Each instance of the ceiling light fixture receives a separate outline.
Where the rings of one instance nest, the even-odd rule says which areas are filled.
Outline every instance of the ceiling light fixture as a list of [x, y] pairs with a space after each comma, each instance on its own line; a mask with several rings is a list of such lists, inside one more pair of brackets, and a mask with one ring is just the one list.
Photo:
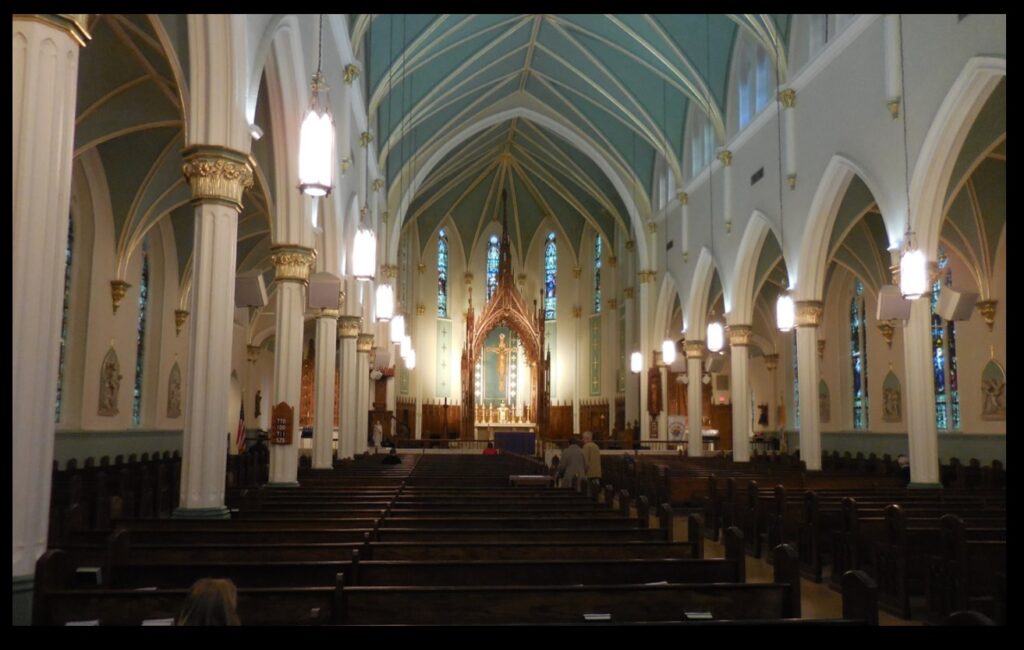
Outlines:
[[[320, 22], [317, 70], [312, 79], [310, 107], [301, 125], [299, 165], [300, 191], [310, 196], [317, 197], [329, 195], [332, 189], [332, 163], [334, 143], [334, 126], [326, 97], [322, 101], [319, 93], [328, 91], [322, 72], [322, 39], [323, 17], [321, 13]], [[314, 210], [314, 227], [316, 226]]]

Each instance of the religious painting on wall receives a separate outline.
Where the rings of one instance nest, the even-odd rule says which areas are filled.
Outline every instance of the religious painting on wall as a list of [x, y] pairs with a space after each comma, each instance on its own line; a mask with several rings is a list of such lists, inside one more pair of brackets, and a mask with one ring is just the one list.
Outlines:
[[992, 360], [984, 367], [982, 375], [982, 420], [1006, 420], [1005, 403], [1005, 372], [998, 362]]
[[514, 331], [506, 327], [496, 327], [486, 336], [482, 350], [482, 364], [483, 404], [514, 404], [516, 397], [516, 389], [519, 341]]

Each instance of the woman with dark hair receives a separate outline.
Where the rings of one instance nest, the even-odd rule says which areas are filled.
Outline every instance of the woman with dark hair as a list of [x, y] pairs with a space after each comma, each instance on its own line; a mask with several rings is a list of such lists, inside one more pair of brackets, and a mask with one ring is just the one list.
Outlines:
[[193, 584], [188, 595], [187, 600], [174, 624], [181, 626], [241, 626], [236, 610], [237, 604], [237, 590], [232, 580], [222, 579], [203, 578]]

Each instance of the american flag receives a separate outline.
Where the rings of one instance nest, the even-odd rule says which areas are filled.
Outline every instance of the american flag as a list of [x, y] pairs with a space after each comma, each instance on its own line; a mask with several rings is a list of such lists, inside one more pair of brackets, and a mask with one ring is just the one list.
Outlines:
[[239, 453], [244, 453], [246, 446], [244, 420], [245, 419], [244, 412], [244, 398], [240, 408], [240, 417], [236, 437], [236, 446]]

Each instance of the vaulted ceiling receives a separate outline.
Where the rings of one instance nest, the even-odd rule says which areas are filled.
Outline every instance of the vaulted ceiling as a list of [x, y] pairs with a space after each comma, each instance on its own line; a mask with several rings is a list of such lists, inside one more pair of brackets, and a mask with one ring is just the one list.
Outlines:
[[[389, 184], [415, 155], [459, 132], [481, 110], [502, 100], [540, 102], [567, 119], [579, 136], [593, 142], [607, 160], [628, 171], [639, 188], [650, 188], [657, 154], [664, 158], [680, 179], [686, 113], [694, 108], [707, 115], [723, 140], [728, 71], [735, 38], [741, 28], [773, 52], [785, 39], [789, 16], [755, 15], [509, 15], [348, 15], [354, 48], [368, 65], [364, 81], [375, 121], [379, 156]], [[490, 154], [492, 160], [505, 152], [498, 146]]]

